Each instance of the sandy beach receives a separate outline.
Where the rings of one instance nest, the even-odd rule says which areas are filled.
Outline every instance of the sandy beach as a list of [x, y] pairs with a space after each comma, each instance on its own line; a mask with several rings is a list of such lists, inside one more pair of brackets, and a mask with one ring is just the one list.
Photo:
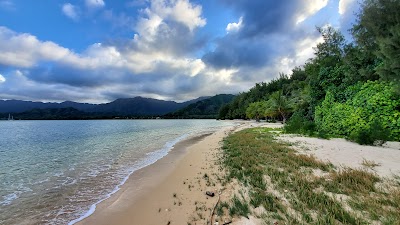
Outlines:
[[[290, 143], [294, 145], [296, 150], [301, 154], [312, 155], [323, 161], [331, 163], [339, 168], [349, 167], [356, 169], [364, 169], [370, 172], [375, 173], [380, 176], [390, 178], [394, 176], [400, 176], [400, 142], [388, 142], [381, 146], [369, 146], [361, 145], [346, 140], [342, 138], [324, 139], [314, 138], [295, 135], [280, 135], [277, 139]], [[366, 164], [374, 164], [374, 166], [369, 166]]]
[[[123, 185], [122, 189], [108, 199], [98, 205], [94, 213], [87, 218], [77, 223], [86, 225], [97, 224], [116, 224], [120, 225], [127, 224], [139, 224], [144, 225], [149, 224], [205, 224], [210, 218], [211, 212], [219, 198], [215, 197], [208, 197], [204, 192], [211, 191], [217, 194], [221, 187], [219, 183], [215, 180], [218, 175], [218, 169], [216, 163], [222, 139], [230, 133], [239, 130], [259, 125], [252, 122], [244, 122], [237, 126], [224, 128], [214, 133], [203, 135], [186, 140], [176, 145], [168, 155], [157, 162], [132, 174], [128, 181]], [[224, 193], [229, 195], [229, 192]]]

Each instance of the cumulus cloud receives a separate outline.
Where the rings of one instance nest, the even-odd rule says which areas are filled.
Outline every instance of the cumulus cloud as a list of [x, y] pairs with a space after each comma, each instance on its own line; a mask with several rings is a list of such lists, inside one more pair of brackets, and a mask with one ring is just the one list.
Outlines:
[[149, 54], [149, 56], [158, 58], [163, 57], [167, 54], [176, 56], [190, 53], [204, 45], [205, 39], [200, 36], [196, 36], [195, 29], [202, 27], [206, 24], [206, 20], [202, 18], [201, 13], [202, 7], [197, 5], [192, 4], [187, 0], [152, 0], [150, 6], [141, 11], [141, 15], [135, 27], [137, 34], [134, 35], [134, 39], [132, 45], [136, 51]]
[[215, 41], [215, 48], [203, 55], [202, 60], [208, 66], [220, 70], [224, 69], [229, 70], [237, 70], [231, 76], [231, 82], [242, 83], [252, 83], [270, 80], [277, 76], [280, 72], [289, 73], [294, 67], [302, 65], [307, 60], [313, 56], [313, 47], [322, 40], [317, 32], [302, 22], [311, 17], [326, 6], [328, 2], [327, 0], [314, 0], [310, 2], [305, 0], [294, 1], [267, 1], [263, 0], [255, 1], [234, 1], [220, 0], [234, 9], [242, 18], [236, 23], [229, 23], [226, 28], [227, 34]]
[[0, 50], [3, 54], [0, 54], [0, 64], [5, 65], [19, 67], [32, 67], [38, 62], [42, 60], [48, 60], [57, 61], [65, 58], [66, 57], [74, 57], [72, 53], [67, 49], [60, 46], [52, 42], [42, 42], [38, 40], [35, 36], [28, 34], [24, 33], [20, 34], [13, 31], [5, 27], [0, 27]]
[[237, 32], [242, 27], [243, 21], [243, 17], [240, 17], [238, 22], [236, 23], [229, 23], [226, 28], [227, 33], [233, 32]]
[[79, 12], [78, 7], [73, 5], [69, 3], [65, 3], [62, 7], [62, 10], [63, 14], [75, 21], [79, 20]]
[[338, 10], [339, 14], [343, 15], [344, 13], [345, 15], [346, 11], [348, 11], [349, 7], [350, 9], [352, 5], [356, 3], [356, 0], [340, 0], [339, 2], [339, 6]]
[[85, 0], [85, 3], [88, 8], [91, 9], [101, 8], [105, 6], [105, 2], [102, 0]]
[[297, 24], [302, 22], [322, 9], [327, 6], [328, 2], [328, 0], [309, 0], [307, 4], [306, 3], [302, 9], [301, 8], [298, 14], [296, 24], [297, 22]]
[[1, 73], [0, 75], [0, 83], [4, 83], [6, 80], [6, 79]]
[[138, 32], [144, 35], [153, 36], [157, 28], [161, 25], [167, 23], [171, 21], [178, 23], [186, 27], [192, 32], [195, 28], [202, 27], [206, 24], [206, 20], [201, 17], [202, 9], [200, 5], [191, 4], [188, 0], [152, 0], [150, 7], [146, 8], [142, 11], [142, 16], [137, 26]]

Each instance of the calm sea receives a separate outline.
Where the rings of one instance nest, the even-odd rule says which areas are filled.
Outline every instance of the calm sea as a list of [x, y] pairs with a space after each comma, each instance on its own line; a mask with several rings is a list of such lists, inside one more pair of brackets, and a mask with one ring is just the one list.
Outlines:
[[194, 134], [213, 131], [233, 123], [210, 120], [92, 120], [90, 121], [0, 121], [0, 224], [73, 224], [77, 219], [82, 218], [92, 213], [95, 205], [117, 191], [131, 173], [155, 162], [167, 154], [175, 143]]

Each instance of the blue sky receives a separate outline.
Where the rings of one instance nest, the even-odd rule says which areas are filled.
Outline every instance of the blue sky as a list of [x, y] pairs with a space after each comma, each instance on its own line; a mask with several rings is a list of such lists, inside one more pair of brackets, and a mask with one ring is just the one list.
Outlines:
[[277, 77], [280, 72], [290, 74], [291, 69], [302, 64], [313, 55], [313, 48], [322, 40], [314, 27], [330, 25], [340, 30], [347, 36], [359, 6], [356, 0], [148, 0], [111, 1], [107, 0], [42, 0], [38, 1], [14, 0], [0, 0], [0, 99], [12, 99], [59, 102], [66, 100], [95, 103], [106, 102], [121, 98], [140, 96], [169, 100], [182, 101], [202, 96], [208, 96], [220, 93], [238, 93], [247, 90], [257, 82], [267, 82]]

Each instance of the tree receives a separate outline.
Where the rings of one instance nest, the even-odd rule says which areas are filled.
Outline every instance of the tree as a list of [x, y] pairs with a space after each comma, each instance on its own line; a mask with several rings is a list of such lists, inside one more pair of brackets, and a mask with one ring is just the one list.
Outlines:
[[381, 60], [380, 64], [375, 68], [382, 80], [393, 81], [400, 81], [400, 12], [400, 1], [396, 0], [367, 0], [363, 3], [361, 12], [358, 16], [358, 20], [352, 30], [353, 35], [358, 45], [370, 52], [371, 52]]
[[251, 119], [256, 119], [254, 120], [259, 121], [263, 116], [264, 118], [265, 106], [265, 102], [261, 101], [262, 102], [255, 102], [250, 104], [246, 110], [246, 116]]
[[335, 96], [341, 93], [345, 88], [342, 83], [345, 76], [343, 64], [343, 60], [345, 52], [346, 43], [344, 37], [340, 32], [329, 26], [325, 28], [317, 28], [324, 40], [324, 42], [318, 44], [315, 50], [315, 57], [305, 65], [305, 70], [307, 74], [310, 88], [310, 98], [311, 96], [310, 105], [312, 114], [314, 114], [315, 107], [320, 104], [323, 100], [327, 91], [330, 90]]
[[282, 90], [279, 91], [275, 92], [270, 96], [270, 97], [266, 104], [266, 109], [265, 114], [268, 116], [280, 115], [282, 117], [283, 123], [285, 123], [287, 118], [289, 115], [293, 110], [292, 102], [288, 100], [286, 96], [283, 95]]

